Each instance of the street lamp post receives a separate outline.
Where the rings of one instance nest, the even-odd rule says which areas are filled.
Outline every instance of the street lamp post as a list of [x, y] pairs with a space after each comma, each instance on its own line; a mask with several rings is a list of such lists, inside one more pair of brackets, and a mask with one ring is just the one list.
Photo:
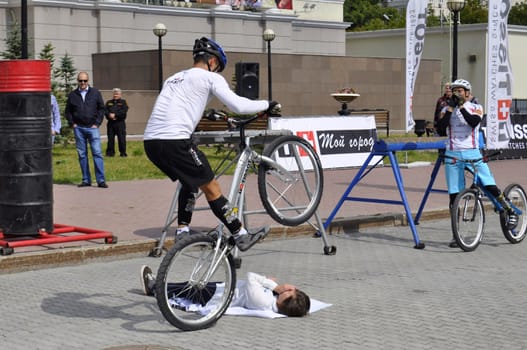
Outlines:
[[268, 66], [268, 98], [271, 102], [272, 98], [272, 81], [271, 60], [271, 41], [273, 41], [274, 40], [276, 36], [273, 30], [268, 28], [263, 33], [263, 40], [267, 42], [267, 46]]
[[167, 34], [167, 29], [165, 25], [163, 23], [159, 23], [154, 27], [153, 32], [158, 38], [158, 71], [159, 91], [161, 91], [163, 83], [163, 72], [162, 51], [162, 37]]
[[453, 38], [452, 61], [452, 81], [455, 81], [457, 78], [457, 57], [458, 51], [457, 53], [458, 45], [458, 32], [459, 12], [462, 11], [465, 6], [465, 0], [448, 0], [447, 5], [448, 9], [453, 13]]
[[28, 28], [27, 13], [27, 0], [21, 0], [21, 58], [23, 59], [27, 59], [28, 57], [28, 37], [27, 32]]

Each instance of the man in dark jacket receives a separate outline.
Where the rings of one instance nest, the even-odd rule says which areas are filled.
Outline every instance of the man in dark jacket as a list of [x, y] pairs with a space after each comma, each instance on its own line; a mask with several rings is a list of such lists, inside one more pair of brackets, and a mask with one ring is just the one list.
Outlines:
[[104, 118], [105, 109], [104, 101], [101, 94], [98, 89], [88, 86], [89, 77], [85, 71], [78, 74], [78, 88], [71, 92], [68, 96], [65, 112], [65, 116], [69, 124], [73, 128], [76, 144], [79, 162], [82, 174], [82, 181], [77, 187], [90, 187], [92, 182], [88, 161], [88, 151], [87, 147], [89, 143], [93, 158], [96, 180], [99, 188], [107, 188], [104, 170], [104, 162], [101, 149], [101, 141], [99, 128]]
[[122, 92], [120, 88], [113, 88], [113, 99], [106, 101], [106, 108], [107, 130], [108, 142], [106, 152], [106, 156], [111, 157], [115, 156], [115, 136], [117, 136], [119, 153], [121, 157], [127, 157], [126, 148], [126, 127], [125, 120], [127, 115], [128, 107], [126, 100], [122, 98]]
[[449, 82], [444, 85], [444, 92], [442, 96], [437, 99], [434, 115], [434, 124], [433, 122], [434, 130], [434, 136], [439, 136], [438, 132], [437, 131], [437, 126], [438, 122], [441, 118], [441, 113], [443, 109], [447, 106], [452, 96], [451, 85]]

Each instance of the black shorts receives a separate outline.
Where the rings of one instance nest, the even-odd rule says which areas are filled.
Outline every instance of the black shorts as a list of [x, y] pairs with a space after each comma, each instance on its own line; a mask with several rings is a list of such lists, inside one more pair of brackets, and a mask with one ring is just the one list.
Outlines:
[[190, 188], [193, 192], [197, 193], [199, 187], [213, 180], [215, 176], [205, 155], [196, 146], [189, 138], [184, 140], [144, 140], [144, 146], [146, 154], [151, 161], [173, 181], [179, 180], [183, 186]]

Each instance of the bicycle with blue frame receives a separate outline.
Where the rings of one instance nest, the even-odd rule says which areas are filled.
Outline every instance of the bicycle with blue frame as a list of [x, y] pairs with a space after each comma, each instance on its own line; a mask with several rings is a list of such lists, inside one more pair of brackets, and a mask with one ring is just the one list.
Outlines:
[[[224, 314], [232, 299], [236, 285], [235, 241], [232, 235], [221, 224], [208, 233], [194, 233], [178, 237], [173, 247], [168, 251], [159, 267], [154, 287], [158, 306], [165, 319], [177, 328], [187, 331], [192, 331], [210, 327]], [[229, 201], [243, 223], [245, 204], [244, 200], [245, 182], [249, 169], [254, 168], [258, 175], [258, 191], [266, 213], [279, 223], [288, 226], [295, 226], [305, 222], [314, 214], [320, 202], [323, 188], [323, 174], [320, 160], [313, 148], [305, 139], [292, 135], [280, 136], [268, 144], [261, 153], [251, 148], [251, 137], [245, 137], [245, 126], [266, 114], [257, 114], [247, 119], [231, 118], [218, 111], [210, 111], [207, 116], [211, 120], [225, 120], [239, 131], [239, 144], [236, 165], [229, 194]]]
[[505, 237], [510, 243], [515, 244], [519, 243], [525, 238], [527, 231], [527, 221], [523, 215], [527, 210], [527, 197], [523, 188], [518, 184], [509, 184], [503, 191], [506, 203], [517, 217], [517, 221], [513, 219], [512, 225], [510, 218], [511, 212], [495, 197], [484, 187], [478, 175], [477, 162], [487, 162], [493, 157], [501, 152], [498, 152], [491, 155], [482, 157], [477, 159], [460, 159], [453, 157], [443, 155], [444, 158], [452, 159], [453, 162], [460, 162], [464, 163], [465, 173], [472, 178], [472, 183], [470, 187], [465, 189], [458, 194], [451, 209], [451, 223], [453, 235], [460, 248], [467, 252], [475, 250], [481, 242], [483, 237], [485, 224], [485, 214], [484, 197], [489, 200], [495, 212], [499, 214], [500, 223], [501, 229]]

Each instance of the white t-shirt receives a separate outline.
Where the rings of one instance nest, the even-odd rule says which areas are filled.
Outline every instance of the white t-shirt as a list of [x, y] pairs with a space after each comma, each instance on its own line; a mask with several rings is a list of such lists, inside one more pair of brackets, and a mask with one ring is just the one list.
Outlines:
[[239, 96], [232, 91], [224, 77], [219, 74], [200, 68], [194, 67], [174, 74], [165, 81], [163, 87], [155, 103], [144, 133], [144, 140], [159, 139], [169, 140], [180, 139], [189, 139], [199, 122], [208, 103], [215, 96], [230, 110], [239, 114], [250, 114], [266, 110], [270, 104], [265, 100], [252, 100]]

